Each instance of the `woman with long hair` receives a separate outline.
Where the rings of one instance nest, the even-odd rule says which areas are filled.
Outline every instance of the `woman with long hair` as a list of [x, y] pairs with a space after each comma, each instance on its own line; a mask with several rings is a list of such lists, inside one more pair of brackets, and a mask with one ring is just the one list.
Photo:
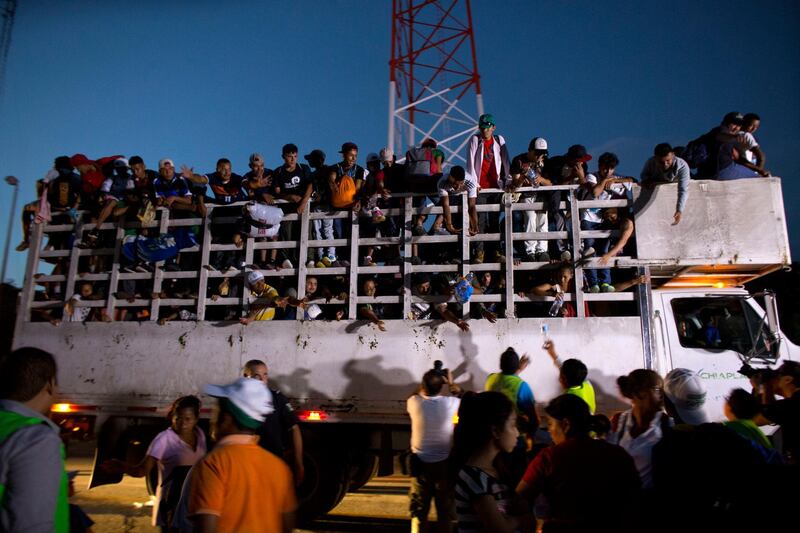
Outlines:
[[200, 407], [200, 400], [195, 396], [183, 396], [174, 402], [168, 414], [171, 426], [157, 435], [151, 443], [144, 458], [140, 463], [133, 465], [117, 459], [108, 460], [102, 465], [106, 471], [126, 474], [133, 477], [147, 477], [154, 467], [158, 467], [158, 485], [153, 513], [153, 526], [159, 526], [163, 532], [170, 531], [171, 516], [178, 502], [184, 479], [190, 468], [207, 453], [205, 434], [198, 426]]
[[652, 370], [636, 369], [626, 376], [619, 377], [617, 383], [622, 395], [630, 400], [632, 407], [612, 420], [613, 427], [607, 440], [624, 448], [633, 458], [642, 481], [643, 488], [648, 489], [653, 488], [652, 473], [652, 449], [663, 436], [666, 429], [672, 427], [673, 421], [664, 410], [664, 382], [660, 375]]
[[511, 532], [530, 529], [530, 515], [520, 506], [513, 490], [507, 483], [505, 473], [496, 460], [501, 452], [511, 452], [515, 446], [519, 435], [515, 411], [511, 402], [504, 394], [496, 392], [483, 392], [478, 394], [467, 394], [462, 399], [454, 436], [454, 443], [450, 458], [455, 476], [455, 497], [459, 531]]

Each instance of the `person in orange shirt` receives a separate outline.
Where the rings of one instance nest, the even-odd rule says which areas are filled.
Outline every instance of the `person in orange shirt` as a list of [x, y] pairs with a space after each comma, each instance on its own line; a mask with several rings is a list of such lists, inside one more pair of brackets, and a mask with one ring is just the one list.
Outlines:
[[205, 533], [220, 532], [291, 532], [294, 525], [294, 514], [297, 506], [292, 473], [284, 462], [258, 445], [256, 432], [266, 416], [273, 411], [272, 394], [257, 380], [241, 378], [228, 385], [207, 385], [204, 392], [219, 400], [212, 419], [211, 436], [218, 442], [213, 451], [195, 465], [192, 473], [188, 504], [188, 516], [192, 519], [196, 531]]

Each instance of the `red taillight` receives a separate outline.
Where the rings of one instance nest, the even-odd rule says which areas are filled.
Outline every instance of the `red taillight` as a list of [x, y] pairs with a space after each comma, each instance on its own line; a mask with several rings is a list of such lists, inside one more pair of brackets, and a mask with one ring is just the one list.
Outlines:
[[80, 405], [68, 403], [56, 403], [51, 406], [51, 413], [60, 413], [65, 414], [72, 413], [80, 411], [96, 411], [98, 406], [88, 405]]
[[298, 417], [301, 421], [316, 422], [324, 421], [328, 419], [328, 414], [323, 411], [310, 410], [312, 411], [298, 411]]

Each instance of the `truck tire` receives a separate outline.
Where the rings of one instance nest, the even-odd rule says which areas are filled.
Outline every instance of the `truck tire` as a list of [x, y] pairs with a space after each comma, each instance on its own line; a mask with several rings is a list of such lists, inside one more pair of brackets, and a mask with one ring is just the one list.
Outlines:
[[348, 492], [354, 492], [358, 490], [368, 483], [377, 473], [378, 469], [378, 458], [375, 454], [367, 452], [359, 461], [354, 461], [351, 471], [351, 477], [348, 489]]
[[345, 496], [350, 482], [351, 468], [345, 452], [327, 442], [323, 444], [316, 435], [311, 435], [304, 433], [304, 459], [305, 475], [303, 481], [297, 490], [299, 507], [297, 515], [305, 522], [312, 520], [327, 513], [338, 505]]

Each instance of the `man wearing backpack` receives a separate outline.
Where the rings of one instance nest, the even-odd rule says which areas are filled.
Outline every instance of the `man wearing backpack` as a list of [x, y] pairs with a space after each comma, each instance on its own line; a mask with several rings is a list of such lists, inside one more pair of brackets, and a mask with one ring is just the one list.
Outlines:
[[[490, 114], [484, 114], [479, 117], [479, 132], [471, 137], [467, 146], [466, 169], [467, 173], [477, 177], [479, 189], [489, 189], [504, 188], [510, 177], [510, 161], [505, 139], [499, 135], [495, 135], [496, 125], [494, 117]], [[472, 228], [472, 232], [483, 233], [500, 233], [499, 220], [499, 214], [483, 212], [478, 215], [478, 228]], [[478, 194], [477, 204], [500, 204], [502, 196], [501, 194], [482, 195]], [[473, 261], [480, 264], [484, 261], [484, 244], [481, 240], [476, 246]], [[505, 259], [494, 242], [489, 245], [494, 251], [494, 262], [503, 262]]]
[[683, 156], [691, 169], [696, 169], [695, 179], [718, 179], [721, 168], [720, 159], [722, 148], [730, 144], [735, 145], [738, 154], [735, 162], [764, 177], [769, 176], [770, 172], [764, 169], [765, 156], [751, 132], [743, 131], [744, 117], [740, 112], [729, 112], [723, 118], [721, 124], [700, 137], [688, 143]]
[[[349, 209], [356, 213], [360, 210], [359, 192], [368, 174], [367, 170], [357, 164], [358, 146], [352, 142], [345, 142], [340, 150], [343, 160], [330, 167], [328, 181], [330, 192], [331, 206], [336, 210], [342, 210]], [[336, 218], [334, 222], [334, 232], [337, 239], [348, 238], [350, 231], [350, 225], [346, 226], [343, 219]], [[336, 258], [327, 257], [331, 262], [335, 262]]]

